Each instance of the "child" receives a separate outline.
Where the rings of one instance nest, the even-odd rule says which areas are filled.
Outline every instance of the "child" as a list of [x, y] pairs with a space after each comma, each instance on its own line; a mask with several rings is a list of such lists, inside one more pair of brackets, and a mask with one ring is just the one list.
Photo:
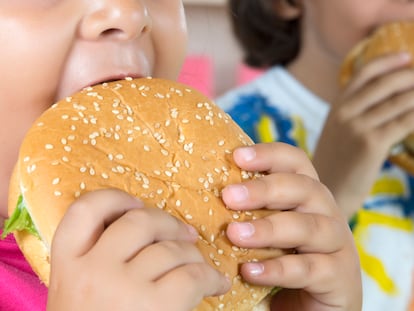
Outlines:
[[258, 142], [281, 141], [301, 147], [311, 156], [322, 182], [332, 191], [342, 211], [351, 221], [363, 269], [364, 310], [407, 310], [412, 284], [414, 255], [414, 178], [385, 160], [391, 147], [414, 130], [414, 70], [406, 68], [410, 60], [407, 54], [390, 55], [374, 61], [363, 68], [342, 92], [338, 84], [339, 71], [342, 61], [349, 50], [379, 25], [396, 20], [414, 19], [414, 3], [410, 1], [376, 0], [370, 1], [348, 0], [262, 0], [252, 1], [230, 0], [231, 16], [235, 34], [245, 52], [245, 59], [249, 65], [268, 69], [258, 79], [226, 94], [216, 101]]
[[[0, 310], [45, 310], [53, 310], [192, 310], [204, 296], [224, 294], [229, 288], [228, 280], [205, 262], [194, 245], [197, 236], [193, 229], [158, 209], [144, 207], [142, 203], [120, 191], [105, 190], [86, 194], [71, 206], [58, 229], [52, 246], [50, 287], [47, 292], [24, 262], [11, 237], [0, 243]], [[186, 32], [182, 0], [101, 0], [95, 1], [73, 0], [20, 0], [0, 2], [0, 31], [3, 44], [0, 61], [2, 80], [0, 91], [0, 141], [2, 148], [0, 155], [1, 171], [0, 214], [3, 219], [7, 217], [7, 186], [22, 138], [34, 119], [54, 102], [86, 86], [127, 76], [137, 77], [150, 75], [170, 79], [176, 79], [185, 54]], [[361, 303], [359, 263], [351, 234], [330, 193], [319, 181], [312, 165], [302, 151], [287, 145], [274, 143], [239, 149], [234, 152], [235, 161], [242, 169], [269, 172], [261, 179], [227, 187], [223, 192], [223, 199], [230, 208], [240, 210], [263, 208], [288, 211], [249, 223], [232, 223], [227, 230], [228, 236], [235, 245], [248, 248], [263, 247], [295, 248], [298, 253], [267, 261], [246, 264], [241, 267], [241, 273], [248, 282], [288, 288], [273, 297], [272, 306], [278, 310], [359, 310]], [[78, 210], [86, 207], [91, 218]], [[147, 253], [151, 261], [143, 261]], [[168, 266], [161, 263], [168, 257]]]

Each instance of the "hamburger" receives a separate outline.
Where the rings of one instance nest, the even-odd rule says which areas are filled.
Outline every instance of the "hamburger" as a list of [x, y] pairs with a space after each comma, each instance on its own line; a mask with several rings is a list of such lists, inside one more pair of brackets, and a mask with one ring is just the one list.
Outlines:
[[23, 253], [41, 280], [48, 286], [50, 270], [50, 247], [54, 233], [68, 206], [85, 192], [108, 188], [120, 189], [144, 201], [146, 205], [164, 210], [181, 220], [194, 226], [199, 232], [198, 247], [208, 263], [232, 279], [232, 289], [221, 297], [206, 297], [196, 310], [268, 310], [268, 303], [266, 299], [275, 289], [247, 284], [242, 279], [238, 270], [241, 263], [275, 257], [283, 254], [283, 250], [273, 249], [250, 250], [236, 247], [225, 237], [226, 225], [234, 221], [249, 221], [266, 215], [269, 211], [238, 212], [227, 209], [221, 198], [221, 190], [225, 185], [259, 177], [260, 173], [241, 171], [232, 160], [232, 152], [236, 147], [249, 145], [253, 142], [225, 113], [206, 97], [194, 89], [172, 81], [151, 78], [129, 79], [100, 84], [83, 90], [56, 103], [39, 117], [28, 132], [21, 146], [18, 159], [10, 182], [9, 209], [10, 216], [4, 232], [12, 232]]
[[[371, 35], [359, 43], [348, 53], [343, 62], [340, 73], [339, 78], [341, 86], [345, 86], [357, 70], [364, 65], [375, 58], [393, 53], [404, 52], [408, 52], [414, 56], [414, 39], [413, 41], [414, 31], [414, 22], [406, 21], [399, 21], [385, 24], [376, 29]], [[414, 133], [407, 136], [402, 142], [398, 142], [390, 151], [389, 160], [393, 163], [399, 166], [411, 174], [414, 174]], [[411, 62], [411, 67], [414, 67], [414, 57]]]

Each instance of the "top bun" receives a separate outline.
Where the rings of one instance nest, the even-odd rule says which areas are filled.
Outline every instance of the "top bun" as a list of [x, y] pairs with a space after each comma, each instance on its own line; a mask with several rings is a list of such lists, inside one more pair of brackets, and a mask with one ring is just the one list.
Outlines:
[[234, 221], [247, 221], [268, 215], [269, 211], [238, 212], [227, 209], [221, 198], [221, 191], [225, 185], [255, 178], [259, 175], [240, 170], [232, 160], [232, 152], [235, 148], [252, 144], [251, 140], [225, 113], [206, 97], [192, 88], [172, 81], [148, 78], [135, 80], [129, 79], [89, 87], [55, 104], [40, 117], [29, 131], [21, 146], [18, 162], [15, 169], [10, 188], [10, 210], [15, 208], [18, 194], [22, 193], [28, 210], [43, 242], [22, 231], [14, 234], [28, 260], [44, 282], [48, 284], [50, 267], [48, 261], [50, 247], [54, 233], [68, 206], [83, 193], [104, 188], [118, 188], [140, 198], [149, 206], [165, 210], [181, 220], [194, 226], [199, 232], [198, 246], [206, 260], [214, 267], [226, 274], [233, 280], [233, 287], [225, 296], [205, 298], [196, 310], [251, 310], [270, 292], [272, 288], [249, 285], [242, 281], [238, 269], [241, 263], [256, 260], [262, 260], [282, 255], [282, 251], [277, 249], [255, 250], [241, 249], [230, 244], [225, 234], [226, 225]]
[[[345, 86], [358, 69], [375, 58], [393, 53], [403, 52], [407, 52], [412, 55], [411, 66], [414, 67], [414, 22], [404, 21], [398, 21], [385, 24], [376, 29], [373, 34], [356, 45], [348, 54], [343, 62], [340, 73], [339, 78], [341, 86]], [[389, 160], [401, 167], [411, 174], [414, 174], [414, 133], [407, 136], [402, 142], [397, 144], [390, 152]]]

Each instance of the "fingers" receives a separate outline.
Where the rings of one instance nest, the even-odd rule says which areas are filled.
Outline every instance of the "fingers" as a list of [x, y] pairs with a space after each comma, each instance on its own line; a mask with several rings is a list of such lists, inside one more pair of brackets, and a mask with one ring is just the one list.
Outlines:
[[[116, 309], [120, 304], [125, 306], [124, 310], [133, 308], [139, 310], [149, 308], [177, 311], [194, 309], [203, 297], [223, 294], [230, 289], [230, 281], [205, 261], [195, 243], [199, 235], [193, 228], [179, 221], [171, 215], [156, 208], [144, 208], [141, 202], [118, 190], [106, 190], [90, 193], [82, 197], [70, 207], [60, 226], [53, 242], [50, 286], [49, 291], [49, 305], [64, 306], [78, 306], [80, 302], [87, 309]], [[109, 297], [122, 297], [113, 300]]]
[[332, 195], [327, 188], [316, 180], [304, 175], [283, 173], [274, 173], [276, 174], [267, 175], [257, 179], [244, 182], [245, 183], [229, 185], [222, 190], [222, 196], [223, 200], [229, 208], [236, 210], [244, 210], [264, 208], [280, 210], [295, 209], [310, 213], [319, 213], [323, 214], [330, 211], [325, 206], [336, 206], [334, 199]]
[[[224, 294], [230, 289], [231, 285], [230, 280], [207, 264], [200, 264], [195, 263], [182, 266], [172, 270], [162, 278], [155, 283], [159, 287], [159, 291], [164, 294], [161, 297], [167, 301], [176, 299], [177, 296], [185, 298], [184, 301], [188, 302], [188, 307], [180, 310], [188, 310], [192, 309], [198, 305], [202, 298], [209, 296], [215, 296]], [[180, 283], [180, 287], [176, 285]]]
[[[183, 241], [178, 241], [170, 240], [168, 241], [164, 241], [149, 245], [140, 251], [139, 255], [131, 259], [128, 264], [131, 268], [131, 273], [134, 273], [135, 266], [139, 268], [135, 272], [138, 277], [151, 280], [157, 280], [161, 278], [171, 270], [172, 270], [190, 263], [204, 263], [205, 261], [195, 244]], [[154, 262], [154, 258], [157, 258], [156, 265], [152, 264]], [[141, 267], [145, 267], [145, 269], [141, 269]]]
[[328, 217], [323, 215], [291, 212], [284, 212], [271, 215], [265, 218], [246, 223], [230, 223], [227, 229], [227, 235], [230, 240], [239, 247], [248, 248], [263, 248], [268, 247], [286, 249], [294, 249], [299, 253], [329, 253], [337, 250], [344, 245], [346, 241], [343, 233], [344, 223], [343, 219], [339, 218]]
[[260, 285], [272, 286], [276, 285], [285, 288], [302, 288], [314, 293], [332, 290], [332, 285], [335, 281], [337, 273], [334, 271], [337, 267], [337, 258], [323, 254], [306, 254], [302, 255], [288, 255], [267, 261], [242, 264], [241, 271], [241, 275], [249, 282]]
[[249, 171], [257, 171], [270, 173], [279, 172], [287, 172], [307, 175], [313, 178], [318, 179], [317, 174], [308, 157], [305, 152], [300, 149], [290, 145], [278, 142], [279, 143], [258, 144], [248, 147], [237, 148], [234, 152], [233, 157], [238, 166], [243, 169]]
[[366, 85], [352, 96], [351, 100], [347, 104], [347, 111], [350, 111], [349, 118], [355, 117], [368, 110], [377, 104], [392, 99], [399, 94], [407, 91], [413, 89], [414, 81], [414, 72], [410, 69], [406, 69], [388, 74], [384, 76], [380, 77]]
[[92, 251], [98, 253], [103, 253], [110, 248], [114, 254], [111, 259], [118, 261], [121, 260], [125, 262], [133, 259], [141, 250], [144, 246], [163, 240], [180, 240], [193, 242], [197, 240], [198, 234], [193, 228], [185, 224], [174, 217], [156, 208], [147, 208], [143, 209], [134, 209], [129, 211], [107, 227], [97, 242]]
[[[92, 192], [84, 195], [76, 201], [70, 206], [58, 227], [53, 239], [52, 247], [56, 249], [56, 254], [63, 254], [74, 257], [82, 256], [94, 245], [106, 227], [116, 219], [130, 210], [143, 207], [142, 203], [124, 192], [113, 189]], [[64, 247], [63, 251], [59, 250]]]
[[345, 95], [353, 93], [360, 88], [376, 78], [385, 74], [393, 71], [397, 69], [401, 69], [409, 64], [411, 60], [410, 54], [404, 52], [402, 53], [392, 54], [379, 57], [359, 69], [354, 75], [353, 79], [349, 83], [345, 91]]
[[[124, 192], [113, 189], [90, 192], [82, 196], [70, 206], [56, 232], [53, 244], [55, 248], [64, 247], [65, 256], [79, 257], [92, 250], [97, 253], [102, 253], [110, 248], [116, 256], [110, 256], [115, 260], [127, 261], [132, 257], [145, 245], [164, 239], [174, 239], [192, 241], [196, 239], [197, 233], [190, 227], [180, 222], [175, 218], [155, 208], [143, 208], [143, 203]], [[149, 226], [154, 222], [156, 226]], [[57, 249], [56, 253], [63, 253]]]

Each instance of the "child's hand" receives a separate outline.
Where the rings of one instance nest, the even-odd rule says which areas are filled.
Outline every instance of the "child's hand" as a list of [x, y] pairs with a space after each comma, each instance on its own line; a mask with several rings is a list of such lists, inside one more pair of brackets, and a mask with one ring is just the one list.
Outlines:
[[139, 310], [163, 310], [180, 311], [191, 310], [198, 305], [203, 297], [222, 294], [231, 287], [227, 279], [205, 262], [195, 245], [197, 234], [193, 229], [170, 215], [156, 208], [144, 208], [142, 203], [122, 192], [114, 190], [106, 190], [86, 194], [70, 207], [56, 233], [52, 248], [51, 277], [49, 291], [48, 310], [108, 310], [112, 311]]
[[395, 54], [373, 60], [361, 69], [347, 86], [338, 102], [333, 105], [314, 155], [314, 164], [322, 181], [327, 185], [334, 195], [340, 207], [349, 218], [361, 207], [363, 201], [369, 192], [383, 162], [387, 157], [392, 146], [402, 140], [408, 134], [414, 130], [414, 70], [407, 68], [410, 58], [405, 54]]
[[296, 250], [296, 254], [287, 255], [264, 262], [243, 264], [240, 271], [247, 281], [252, 283], [286, 288], [274, 296], [272, 302], [272, 310], [308, 311], [313, 310], [361, 310], [361, 283], [358, 257], [348, 225], [327, 188], [318, 181], [318, 177], [310, 161], [303, 151], [291, 146], [280, 143], [260, 144], [253, 147], [239, 149], [234, 152], [234, 159], [241, 168], [248, 171], [259, 171], [269, 173], [263, 177], [237, 185], [228, 186], [223, 191], [223, 199], [230, 208], [236, 210], [247, 210], [264, 208], [282, 212], [276, 212], [270, 216], [248, 223], [234, 223], [228, 226], [227, 235], [235, 245], [248, 248], [270, 247]]

